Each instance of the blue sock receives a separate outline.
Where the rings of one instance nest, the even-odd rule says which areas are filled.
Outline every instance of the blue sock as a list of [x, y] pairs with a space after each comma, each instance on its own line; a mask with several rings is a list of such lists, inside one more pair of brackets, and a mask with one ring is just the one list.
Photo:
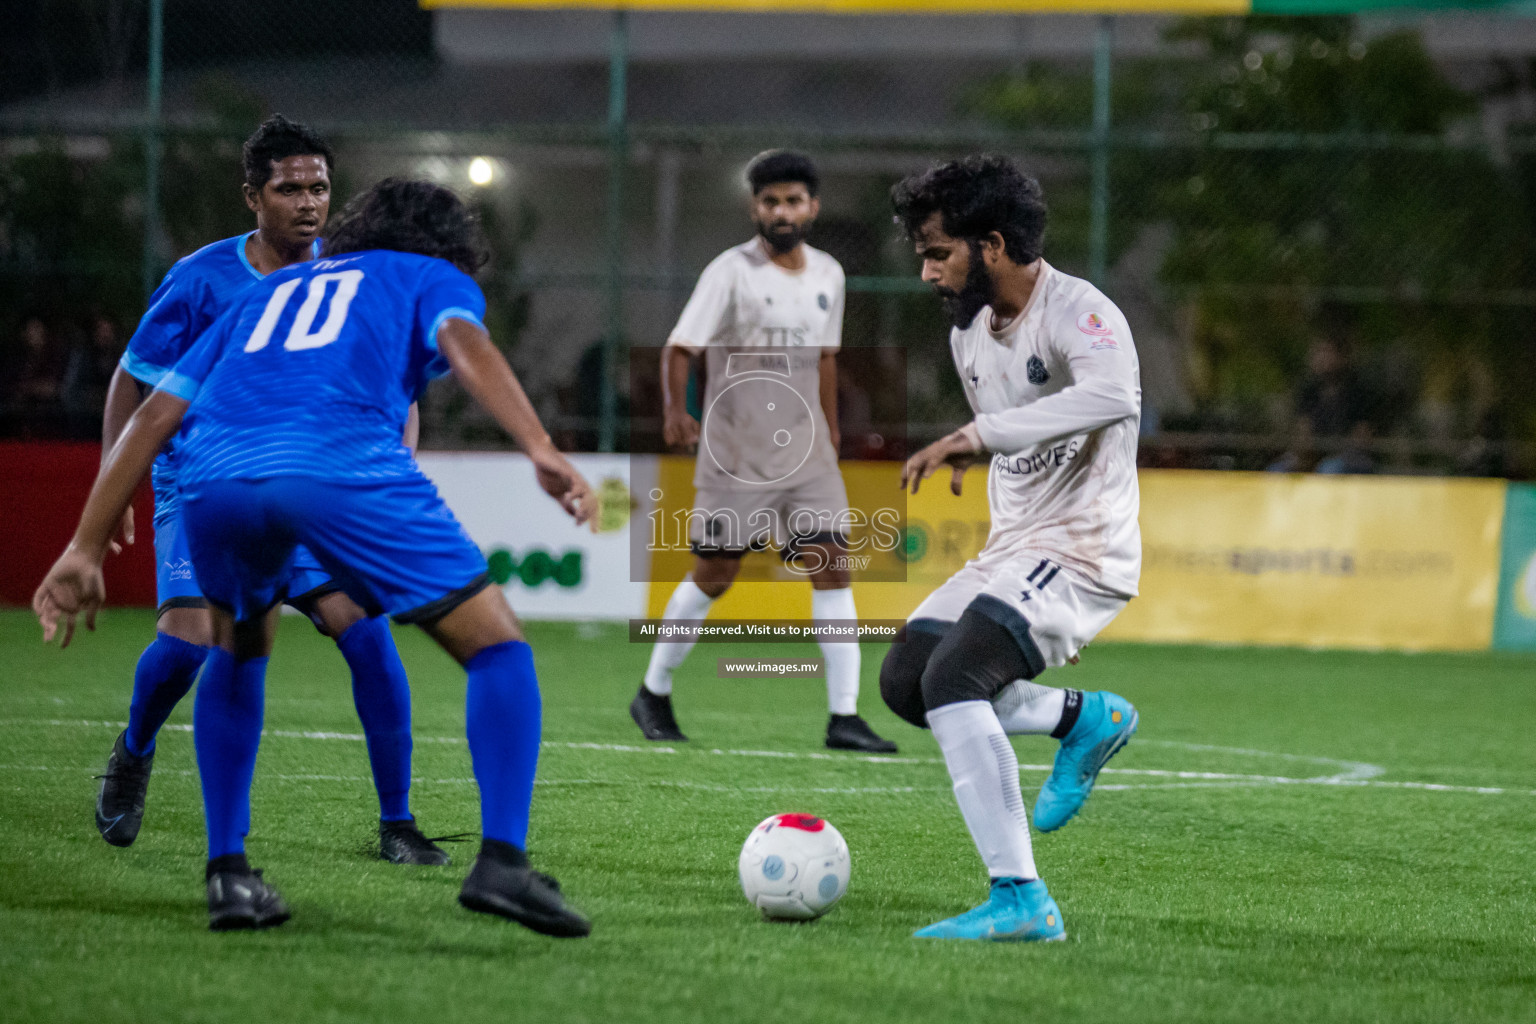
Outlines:
[[215, 646], [208, 654], [194, 703], [194, 744], [203, 794], [209, 858], [244, 853], [244, 834], [250, 822], [250, 790], [264, 716], [264, 680], [268, 659], [263, 657], [237, 663], [231, 653]]
[[379, 799], [381, 820], [408, 820], [412, 746], [410, 686], [384, 616], [361, 620], [346, 630], [336, 641], [352, 673], [354, 703], [364, 731], [375, 784]]
[[126, 746], [131, 754], [141, 758], [154, 750], [157, 734], [176, 705], [189, 691], [209, 649], [158, 631], [156, 637], [141, 655], [137, 664], [126, 735]]
[[475, 776], [480, 789], [483, 839], [502, 841], [526, 849], [526, 837], [541, 735], [541, 702], [531, 649], [524, 641], [510, 641], [484, 649], [466, 663], [468, 674], [466, 709], [467, 736]]

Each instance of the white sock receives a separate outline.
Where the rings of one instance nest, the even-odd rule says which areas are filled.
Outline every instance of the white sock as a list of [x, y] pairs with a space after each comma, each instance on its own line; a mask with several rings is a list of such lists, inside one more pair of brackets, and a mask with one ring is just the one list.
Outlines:
[[[645, 688], [656, 695], [667, 695], [672, 692], [672, 672], [682, 664], [694, 645], [692, 641], [682, 642], [659, 642], [655, 644], [644, 679]], [[669, 600], [663, 615], [663, 621], [704, 619], [714, 600], [706, 594], [690, 579], [685, 579], [678, 586]]]
[[947, 704], [928, 712], [927, 721], [942, 751], [960, 809], [979, 852], [992, 877], [1039, 878], [1033, 858], [1016, 757], [990, 703], [978, 700]]
[[1004, 731], [1010, 735], [1027, 734], [1051, 734], [1060, 723], [1065, 705], [1066, 690], [1041, 685], [1029, 680], [1019, 679], [1004, 688], [991, 703]]
[[[832, 714], [841, 715], [856, 714], [860, 679], [861, 655], [860, 643], [855, 642], [830, 642], [822, 639], [819, 644], [824, 659], [829, 708]], [[834, 590], [812, 590], [812, 618], [817, 621], [830, 620], [852, 620], [857, 618], [851, 587]]]

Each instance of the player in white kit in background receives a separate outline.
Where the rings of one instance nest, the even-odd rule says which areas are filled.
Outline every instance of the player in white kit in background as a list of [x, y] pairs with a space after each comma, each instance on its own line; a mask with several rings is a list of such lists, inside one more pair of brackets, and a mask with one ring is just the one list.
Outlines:
[[[676, 449], [698, 449], [694, 513], [689, 522], [694, 569], [672, 594], [663, 617], [668, 621], [704, 619], [713, 603], [733, 584], [745, 554], [772, 544], [782, 547], [787, 564], [809, 577], [813, 588], [813, 620], [856, 620], [850, 574], [844, 564], [848, 500], [838, 464], [836, 355], [841, 343], [845, 275], [835, 258], [803, 242], [819, 211], [817, 171], [806, 155], [777, 149], [758, 155], [747, 169], [756, 237], [721, 254], [703, 272], [664, 350], [662, 364], [666, 444]], [[892, 754], [897, 746], [875, 734], [857, 712], [860, 666], [859, 643], [822, 640], [830, 713], [826, 747]], [[689, 642], [656, 643], [645, 677], [629, 711], [648, 740], [684, 742], [671, 705], [672, 677], [693, 646]], [[688, 412], [686, 394], [692, 359], [703, 356], [707, 370], [702, 423]]]
[[1130, 331], [1119, 309], [1091, 284], [1058, 271], [1040, 257], [1047, 212], [1038, 183], [1003, 157], [981, 156], [940, 165], [893, 188], [895, 212], [922, 259], [922, 278], [938, 292], [953, 324], [950, 347], [975, 419], [907, 460], [901, 479], [915, 494], [921, 482], [942, 468], [952, 469], [951, 489], [958, 496], [965, 467], [990, 452], [988, 489], [992, 528], [983, 550], [913, 611], [881, 667], [881, 692], [891, 709], [915, 725], [930, 727], [942, 751], [963, 817], [992, 879], [989, 900], [965, 914], [922, 928], [918, 937], [1034, 941], [1065, 938], [1061, 914], [1036, 871], [1011, 734], [1048, 734], [1063, 741], [1034, 809], [1035, 825], [1044, 832], [1060, 828], [1082, 807], [1101, 768], [1137, 730], [1137, 710], [1117, 694], [1049, 688], [1035, 681], [1045, 670], [1071, 663], [1137, 592], [1141, 559], [1135, 458], [1140, 410], [1139, 366]]

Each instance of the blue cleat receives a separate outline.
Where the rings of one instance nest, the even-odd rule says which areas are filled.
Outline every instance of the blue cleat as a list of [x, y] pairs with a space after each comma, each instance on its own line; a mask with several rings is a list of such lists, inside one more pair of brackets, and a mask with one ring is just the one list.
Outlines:
[[1017, 878], [993, 878], [989, 901], [963, 914], [931, 925], [914, 933], [914, 937], [992, 941], [1060, 941], [1066, 938], [1060, 911], [1041, 880], [1023, 881]]
[[1113, 692], [1084, 692], [1079, 717], [1056, 754], [1052, 772], [1040, 791], [1034, 806], [1033, 820], [1036, 827], [1043, 832], [1053, 831], [1063, 826], [1080, 810], [1090, 794], [1101, 769], [1130, 739], [1137, 729], [1139, 716], [1134, 706]]

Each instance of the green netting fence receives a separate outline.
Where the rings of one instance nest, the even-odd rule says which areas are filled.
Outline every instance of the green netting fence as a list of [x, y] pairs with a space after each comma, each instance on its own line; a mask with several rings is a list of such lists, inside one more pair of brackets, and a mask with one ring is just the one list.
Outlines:
[[[562, 440], [576, 448], [655, 448], [655, 410], [629, 387], [628, 349], [661, 344], [703, 264], [750, 234], [741, 169], [758, 150], [787, 144], [809, 150], [824, 168], [823, 214], [811, 240], [841, 260], [850, 278], [845, 343], [907, 349], [909, 437], [922, 441], [963, 415], [937, 305], [916, 279], [914, 257], [889, 220], [889, 185], [934, 161], [984, 149], [1012, 154], [1041, 179], [1052, 211], [1046, 257], [1063, 270], [1092, 278], [1127, 311], [1141, 354], [1147, 407], [1142, 454], [1149, 464], [1260, 469], [1289, 457], [1301, 466], [1348, 449], [1391, 471], [1531, 475], [1536, 437], [1533, 223], [1536, 141], [1517, 116], [1490, 127], [1487, 111], [1531, 73], [1515, 66], [1491, 86], [1456, 85], [1413, 30], [1377, 31], [1348, 18], [1202, 18], [1159, 22], [1162, 53], [1128, 45], [1127, 19], [1083, 19], [1078, 51], [982, 62], [936, 89], [921, 58], [664, 56], [615, 62], [643, 21], [596, 12], [576, 22], [569, 55], [499, 56], [499, 39], [516, 39], [518, 14], [427, 12], [400, 0], [304, 5], [277, 0], [257, 12], [209, 1], [74, 2], [28, 12], [0, 73], [0, 359], [7, 368], [0, 429], [11, 436], [89, 436], [110, 359], [142, 312], [145, 290], [178, 256], [252, 225], [239, 195], [239, 141], [274, 109], [326, 131], [338, 150], [338, 201], [388, 173], [429, 177], [459, 189], [479, 206], [496, 258], [485, 279], [492, 330]], [[498, 446], [504, 441], [450, 384], [427, 400], [425, 442], [440, 447]], [[161, 59], [152, 63], [154, 12], [162, 14]]]

